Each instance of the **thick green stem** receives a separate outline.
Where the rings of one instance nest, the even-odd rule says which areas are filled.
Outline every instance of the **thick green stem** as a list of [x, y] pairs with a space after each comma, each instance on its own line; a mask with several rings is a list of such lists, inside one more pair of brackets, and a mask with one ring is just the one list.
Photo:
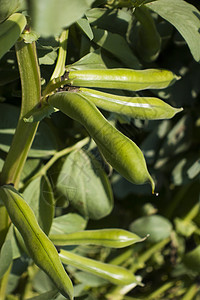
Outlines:
[[27, 44], [22, 41], [16, 43], [16, 52], [20, 75], [21, 80], [22, 94], [22, 98], [21, 111], [18, 123], [14, 137], [9, 151], [4, 164], [1, 175], [1, 184], [6, 184], [13, 183], [17, 187], [19, 182], [21, 173], [23, 169], [29, 150], [31, 146], [37, 129], [38, 123], [24, 123], [23, 117], [35, 107], [39, 103], [41, 96], [40, 74], [39, 69], [35, 47], [35, 43]]

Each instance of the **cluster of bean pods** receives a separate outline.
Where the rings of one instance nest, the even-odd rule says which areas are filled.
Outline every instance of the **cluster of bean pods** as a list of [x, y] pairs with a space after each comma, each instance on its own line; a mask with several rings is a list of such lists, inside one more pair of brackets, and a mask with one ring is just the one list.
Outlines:
[[143, 154], [139, 148], [135, 143], [120, 132], [107, 121], [97, 107], [110, 111], [130, 116], [130, 117], [151, 120], [172, 118], [176, 113], [181, 111], [183, 108], [175, 108], [155, 97], [126, 97], [118, 96], [86, 88], [89, 87], [132, 90], [137, 91], [147, 89], [161, 89], [169, 86], [179, 79], [173, 72], [166, 70], [153, 69], [141, 70], [119, 69], [112, 69], [72, 70], [68, 69], [65, 77], [60, 83], [60, 85], [68, 85], [72, 87], [67, 91], [55, 93], [48, 98], [48, 103], [52, 106], [60, 110], [73, 119], [81, 123], [87, 130], [96, 143], [99, 149], [107, 161], [123, 176], [132, 183], [139, 184], [150, 183], [152, 187], [152, 193], [154, 193], [155, 184], [147, 169], [146, 163]]

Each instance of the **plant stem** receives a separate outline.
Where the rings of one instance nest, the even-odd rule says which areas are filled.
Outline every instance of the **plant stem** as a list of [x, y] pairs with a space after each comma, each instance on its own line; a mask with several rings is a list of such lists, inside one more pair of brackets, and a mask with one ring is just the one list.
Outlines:
[[131, 270], [134, 274], [138, 269], [143, 268], [144, 263], [155, 253], [159, 251], [165, 247], [165, 245], [169, 243], [170, 242], [170, 238], [167, 238], [163, 240], [154, 245], [139, 256], [136, 263], [134, 264], [133, 265], [131, 269]]
[[17, 58], [21, 81], [22, 93], [22, 100], [20, 116], [18, 122], [14, 137], [9, 151], [4, 164], [1, 175], [1, 185], [6, 184], [13, 183], [17, 189], [20, 178], [21, 173], [23, 169], [28, 153], [33, 141], [38, 125], [38, 123], [24, 123], [23, 117], [35, 107], [39, 102], [41, 97], [40, 74], [35, 47], [35, 43], [27, 44], [22, 41], [16, 43], [16, 52]]
[[[49, 82], [43, 91], [43, 96], [45, 96], [56, 90], [57, 87], [58, 89], [61, 85], [60, 83], [61, 79], [59, 79], [65, 72], [65, 64], [67, 52], [68, 33], [69, 33], [68, 29], [66, 30], [65, 30], [61, 33], [60, 40], [59, 50], [57, 62], [53, 73]], [[57, 80], [54, 79], [58, 78], [57, 79]]]
[[63, 75], [65, 72], [65, 64], [67, 52], [67, 48], [68, 36], [69, 30], [67, 29], [68, 30], [63, 30], [63, 31], [60, 36], [60, 41], [59, 52], [57, 62], [53, 73], [50, 80], [51, 80], [58, 77]]
[[2, 278], [1, 277], [0, 284], [0, 300], [2, 300], [6, 299], [6, 291], [8, 280], [9, 275], [12, 267], [12, 263], [10, 266]]
[[89, 141], [89, 137], [87, 137], [82, 140], [78, 142], [72, 146], [64, 149], [56, 153], [55, 154], [38, 172], [29, 180], [28, 181], [25, 185], [26, 186], [32, 181], [41, 176], [47, 175], [46, 174], [47, 172], [52, 165], [60, 158], [64, 156], [77, 149], [79, 149], [86, 145]]
[[199, 202], [195, 204], [192, 208], [187, 214], [184, 218], [184, 221], [189, 221], [187, 222], [191, 221], [199, 214], [200, 210], [200, 204]]
[[181, 299], [184, 300], [190, 300], [194, 299], [195, 295], [199, 292], [200, 289], [198, 285], [196, 283], [192, 285], [191, 286], [185, 294], [183, 298]]

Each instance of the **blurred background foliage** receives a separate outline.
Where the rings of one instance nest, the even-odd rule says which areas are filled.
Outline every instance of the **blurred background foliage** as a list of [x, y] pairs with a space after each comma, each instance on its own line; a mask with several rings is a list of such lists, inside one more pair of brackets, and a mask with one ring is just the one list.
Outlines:
[[[155, 180], [158, 196], [152, 195], [148, 185], [136, 186], [128, 182], [102, 161], [96, 148], [92, 141], [86, 142], [82, 152], [74, 152], [55, 161], [47, 173], [49, 185], [44, 185], [40, 176], [36, 176], [55, 153], [74, 144], [87, 136], [86, 131], [78, 124], [59, 112], [42, 121], [25, 166], [21, 182], [21, 191], [32, 197], [33, 206], [37, 206], [40, 197], [50, 189], [56, 204], [52, 232], [71, 232], [84, 229], [109, 228], [119, 228], [128, 229], [143, 237], [150, 234], [146, 241], [123, 250], [112, 250], [101, 247], [76, 247], [76, 251], [83, 255], [129, 268], [140, 278], [144, 286], [115, 286], [100, 278], [67, 266], [75, 284], [76, 299], [92, 300], [177, 299], [200, 299], [200, 216], [199, 212], [200, 134], [200, 46], [200, 4], [196, 1], [171, 0], [145, 1], [127, 1], [83, 0], [63, 1], [35, 0], [23, 5], [31, 8], [31, 14], [37, 47], [43, 86], [47, 83], [54, 69], [59, 45], [58, 37], [63, 27], [69, 27], [69, 34], [66, 64], [78, 69], [91, 68], [131, 68], [135, 69], [154, 68], [167, 68], [182, 78], [171, 87], [160, 91], [150, 90], [138, 92], [138, 96], [157, 96], [175, 107], [184, 107], [183, 111], [170, 120], [152, 121], [131, 119], [112, 113], [103, 112], [109, 120], [126, 135], [137, 143], [144, 153], [149, 169]], [[19, 114], [20, 100], [20, 84], [14, 47], [2, 59], [0, 63], [0, 167], [1, 168], [13, 136]], [[7, 287], [8, 299], [26, 299], [44, 293], [41, 299], [65, 299], [56, 293], [50, 281], [43, 272], [27, 268], [29, 264], [28, 258], [23, 256], [15, 260]], [[150, 21], [147, 25], [141, 21], [141, 10]], [[135, 96], [134, 92], [121, 91], [122, 95]], [[146, 3], [145, 7], [139, 6]]]

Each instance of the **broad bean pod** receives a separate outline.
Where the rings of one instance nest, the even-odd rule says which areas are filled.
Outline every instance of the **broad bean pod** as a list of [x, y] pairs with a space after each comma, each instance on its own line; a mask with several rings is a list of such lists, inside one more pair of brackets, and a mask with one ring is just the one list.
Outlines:
[[154, 193], [155, 184], [147, 169], [146, 163], [143, 154], [140, 149], [136, 144], [110, 124], [96, 107], [94, 104], [80, 94], [72, 92], [59, 92], [49, 97], [48, 100], [49, 104], [59, 109], [64, 113], [73, 119], [81, 123], [87, 130], [96, 143], [99, 149], [102, 153], [107, 161], [123, 176], [132, 183], [139, 184], [143, 184], [147, 182], [151, 183], [152, 189], [152, 193]]
[[4, 203], [9, 215], [11, 220], [16, 227], [19, 231], [23, 238], [24, 242], [29, 254], [34, 261], [36, 265], [44, 271], [52, 280], [60, 292], [66, 297], [70, 296], [70, 299], [73, 299], [73, 286], [70, 279], [67, 274], [62, 264], [57, 251], [53, 244], [41, 229], [38, 224], [35, 215], [30, 207], [22, 197], [11, 185], [5, 185], [0, 188], [0, 198]]
[[137, 91], [141, 90], [150, 89], [162, 89], [167, 87], [174, 83], [179, 78], [175, 74], [168, 70], [154, 69], [139, 70], [125, 69], [121, 68], [119, 69], [96, 69], [88, 70], [90, 69], [82, 70], [70, 70], [66, 75], [66, 79], [61, 82], [63, 84], [70, 84], [73, 86], [93, 87], [102, 88], [121, 89]]
[[92, 273], [93, 274], [101, 277], [108, 280], [113, 283], [119, 285], [127, 285], [133, 283], [137, 283], [137, 281], [134, 275], [128, 270], [122, 267], [101, 262], [84, 257], [81, 256], [65, 250], [61, 249], [59, 255], [63, 263], [71, 265], [81, 270]]
[[119, 96], [107, 93], [101, 92], [96, 90], [84, 88], [80, 88], [76, 93], [79, 93], [84, 96], [98, 107], [108, 111], [114, 112], [125, 115], [135, 118], [152, 120], [163, 119], [169, 119], [173, 117], [178, 112], [182, 111], [182, 108], [175, 108], [166, 103], [158, 98], [152, 97], [133, 97]]
[[121, 248], [126, 247], [135, 243], [143, 241], [140, 237], [133, 233], [125, 230], [119, 229], [103, 229], [101, 230], [88, 230], [66, 234], [55, 234], [50, 235], [50, 238], [56, 246], [57, 245], [61, 246], [68, 245], [93, 244], [108, 247], [117, 248]]

